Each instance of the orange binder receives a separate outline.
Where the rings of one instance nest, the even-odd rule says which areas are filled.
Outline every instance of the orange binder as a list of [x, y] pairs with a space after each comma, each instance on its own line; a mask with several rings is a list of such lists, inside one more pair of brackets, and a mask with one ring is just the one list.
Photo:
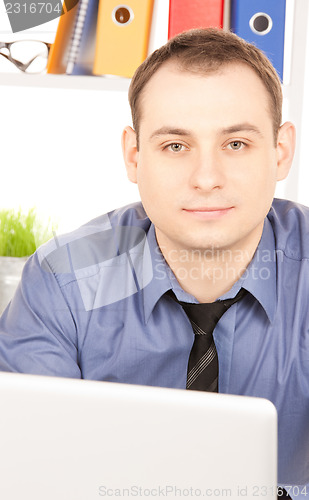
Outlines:
[[60, 16], [57, 29], [54, 43], [51, 48], [47, 66], [47, 73], [57, 74], [61, 74], [66, 72], [68, 53], [70, 46], [70, 44], [74, 29], [79, 6], [79, 0], [69, 0], [63, 5], [66, 5], [66, 11]]
[[170, 0], [169, 26], [168, 35], [169, 39], [182, 32], [193, 28], [212, 27], [223, 28], [223, 22], [224, 0]]
[[150, 31], [153, 7], [153, 0], [129, 0], [124, 3], [120, 3], [119, 0], [100, 0], [99, 5], [97, 29], [95, 59], [94, 64], [93, 73], [97, 75], [110, 74], [131, 78], [137, 68], [147, 56]]

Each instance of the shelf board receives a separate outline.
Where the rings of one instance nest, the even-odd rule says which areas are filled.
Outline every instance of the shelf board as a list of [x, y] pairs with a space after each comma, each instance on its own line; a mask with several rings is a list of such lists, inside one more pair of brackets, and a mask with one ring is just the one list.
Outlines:
[[111, 91], [127, 91], [130, 83], [130, 79], [113, 76], [79, 76], [57, 75], [46, 74], [42, 75], [35, 75], [20, 73], [21, 74], [0, 73], [0, 85], [7, 86], [34, 87], [71, 89]]

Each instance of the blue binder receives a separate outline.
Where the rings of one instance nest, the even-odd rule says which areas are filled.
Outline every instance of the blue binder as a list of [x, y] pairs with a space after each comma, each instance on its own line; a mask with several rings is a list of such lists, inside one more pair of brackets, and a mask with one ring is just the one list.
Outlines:
[[254, 44], [264, 52], [270, 60], [277, 71], [282, 82], [283, 79], [284, 40], [285, 30], [285, 22], [286, 0], [232, 0], [231, 7], [231, 30], [245, 40]]
[[95, 55], [96, 35], [96, 31], [98, 10], [99, 0], [88, 0], [87, 10], [83, 22], [82, 31], [79, 42], [79, 45], [76, 49], [76, 55], [73, 68], [70, 74], [75, 75], [92, 75], [92, 72]]

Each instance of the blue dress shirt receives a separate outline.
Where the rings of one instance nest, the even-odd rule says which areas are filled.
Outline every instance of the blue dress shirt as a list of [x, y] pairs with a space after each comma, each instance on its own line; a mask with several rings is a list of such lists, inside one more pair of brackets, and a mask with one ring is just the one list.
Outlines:
[[[181, 306], [164, 294], [171, 288], [180, 301], [197, 302], [195, 298], [184, 291], [167, 265], [157, 245], [154, 228], [139, 202], [100, 217], [71, 233], [52, 240], [38, 250], [26, 263], [21, 282], [12, 301], [0, 319], [0, 370], [178, 388], [185, 388], [188, 357], [194, 340], [194, 335], [189, 321]], [[279, 483], [289, 485], [304, 485], [309, 483], [309, 215], [309, 209], [288, 201], [275, 200], [265, 221], [262, 237], [253, 259], [242, 277], [223, 298], [232, 298], [242, 286], [249, 292], [242, 301], [235, 304], [223, 315], [214, 332], [219, 361], [219, 392], [267, 398], [275, 404], [279, 417]]]

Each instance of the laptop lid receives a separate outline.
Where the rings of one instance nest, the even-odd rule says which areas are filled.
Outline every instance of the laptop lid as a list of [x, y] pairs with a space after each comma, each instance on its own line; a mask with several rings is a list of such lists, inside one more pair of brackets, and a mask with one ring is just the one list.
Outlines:
[[0, 499], [9, 500], [97, 500], [101, 498], [128, 497], [146, 498], [153, 497], [188, 497], [251, 498], [255, 497], [276, 498], [277, 460], [277, 417], [275, 408], [269, 401], [261, 399], [190, 391], [101, 382], [5, 373], [0, 373], [0, 398], [1, 402], [0, 421]]

